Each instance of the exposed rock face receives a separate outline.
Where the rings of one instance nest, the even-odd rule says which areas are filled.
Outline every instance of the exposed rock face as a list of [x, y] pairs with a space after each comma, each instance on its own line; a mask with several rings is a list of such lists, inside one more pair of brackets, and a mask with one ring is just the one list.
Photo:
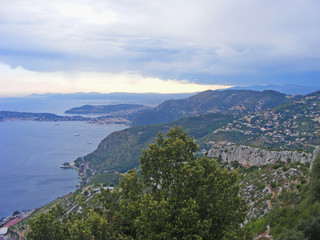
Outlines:
[[314, 154], [310, 153], [301, 152], [295, 151], [269, 151], [262, 149], [241, 145], [238, 146], [230, 143], [223, 145], [215, 146], [209, 149], [207, 153], [208, 157], [221, 158], [222, 162], [226, 162], [231, 163], [236, 161], [245, 166], [261, 166], [271, 164], [278, 162], [284, 162], [286, 163], [291, 162], [312, 163]]
[[313, 165], [313, 164], [315, 160], [318, 155], [319, 153], [320, 155], [320, 146], [316, 146], [314, 151], [313, 152], [313, 158], [312, 162], [310, 166], [310, 171], [312, 169]]

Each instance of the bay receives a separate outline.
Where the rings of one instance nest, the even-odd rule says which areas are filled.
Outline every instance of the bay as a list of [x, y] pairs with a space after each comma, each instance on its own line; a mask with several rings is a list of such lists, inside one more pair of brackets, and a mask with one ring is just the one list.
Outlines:
[[72, 169], [61, 169], [59, 165], [67, 161], [72, 161], [95, 150], [102, 139], [112, 132], [124, 129], [127, 126], [115, 125], [94, 125], [81, 122], [47, 122], [18, 121], [14, 122], [0, 122], [0, 218], [10, 215], [16, 210], [20, 211], [37, 208], [55, 199], [60, 196], [67, 194], [76, 190], [76, 184], [78, 184], [77, 171]]
[[45, 113], [53, 113], [59, 115], [69, 115], [64, 113], [67, 110], [73, 107], [77, 107], [85, 105], [100, 105], [117, 104], [121, 102], [108, 100], [106, 99], [102, 100], [78, 99], [72, 99], [68, 100], [62, 99], [50, 99], [42, 98], [44, 99], [32, 98], [0, 98], [0, 111], [13, 111], [22, 112]]

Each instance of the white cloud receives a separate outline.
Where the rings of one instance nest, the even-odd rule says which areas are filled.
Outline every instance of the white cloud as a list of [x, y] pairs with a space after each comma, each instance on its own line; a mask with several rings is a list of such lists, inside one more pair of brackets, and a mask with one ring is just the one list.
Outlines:
[[244, 74], [264, 74], [270, 71], [298, 71], [320, 70], [319, 60], [320, 52], [320, 16], [317, 12], [320, 8], [320, 0], [281, 0], [277, 1], [263, 0], [228, 0], [224, 1], [214, 0], [164, 0], [160, 1], [138, 0], [72, 0], [68, 1], [58, 0], [54, 1], [44, 0], [2, 0], [0, 6], [0, 61], [13, 67], [21, 66], [25, 69], [42, 72], [47, 71], [59, 72], [68, 71], [81, 71], [119, 73], [133, 71], [145, 76], [164, 75], [178, 76], [193, 73], [205, 73], [214, 76]]

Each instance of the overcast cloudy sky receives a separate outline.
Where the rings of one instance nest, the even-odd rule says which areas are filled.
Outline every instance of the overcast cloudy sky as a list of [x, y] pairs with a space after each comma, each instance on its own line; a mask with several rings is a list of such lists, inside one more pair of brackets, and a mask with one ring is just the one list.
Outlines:
[[320, 0], [163, 0], [159, 1], [143, 0], [0, 0], [0, 96], [23, 95], [35, 92], [116, 92], [190, 92], [231, 86], [265, 84], [292, 84], [320, 86]]

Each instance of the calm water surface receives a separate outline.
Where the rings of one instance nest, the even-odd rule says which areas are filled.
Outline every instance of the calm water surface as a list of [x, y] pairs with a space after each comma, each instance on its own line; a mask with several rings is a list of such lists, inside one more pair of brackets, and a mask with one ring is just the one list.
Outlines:
[[98, 145], [103, 138], [112, 132], [124, 129], [124, 126], [114, 125], [103, 125], [105, 126], [87, 124], [82, 122], [46, 122], [18, 121], [16, 122], [0, 122], [0, 218], [10, 215], [16, 210], [25, 210], [39, 207], [55, 199], [76, 189], [75, 185], [78, 184], [77, 174], [76, 170], [59, 168], [60, 164], [67, 161], [73, 161], [78, 157], [83, 156], [95, 150]]

